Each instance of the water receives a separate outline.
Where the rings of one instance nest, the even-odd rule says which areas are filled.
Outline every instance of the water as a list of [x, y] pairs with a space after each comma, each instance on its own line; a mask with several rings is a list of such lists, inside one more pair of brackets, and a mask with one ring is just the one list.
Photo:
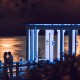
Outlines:
[[14, 58], [14, 61], [19, 61], [20, 57], [21, 58], [25, 60], [26, 56], [26, 44], [25, 46], [26, 42], [26, 37], [24, 36], [10, 36], [12, 37], [6, 36], [8, 37], [0, 37], [0, 61], [1, 59], [3, 63], [4, 59], [3, 61], [3, 54], [5, 51], [9, 52], [7, 51], [11, 51], [12, 54]]
[[[14, 61], [19, 61], [20, 57], [21, 58], [24, 60], [26, 60], [26, 36], [8, 36], [6, 37], [0, 37], [0, 61], [1, 59], [4, 63], [3, 57], [3, 53], [6, 51], [11, 51], [14, 58]], [[45, 55], [45, 36], [39, 36], [39, 46], [41, 55], [38, 56], [41, 56], [43, 59]], [[65, 40], [64, 44], [65, 48], [64, 46], [64, 50], [67, 54], [68, 50], [68, 36], [65, 36], [65, 38], [64, 42]], [[53, 54], [54, 52], [54, 57], [58, 56], [57, 55], [57, 37], [56, 35], [54, 39], [55, 41], [54, 50]], [[77, 36], [78, 45], [76, 46], [77, 50], [76, 52], [78, 56], [80, 53], [80, 36]]]

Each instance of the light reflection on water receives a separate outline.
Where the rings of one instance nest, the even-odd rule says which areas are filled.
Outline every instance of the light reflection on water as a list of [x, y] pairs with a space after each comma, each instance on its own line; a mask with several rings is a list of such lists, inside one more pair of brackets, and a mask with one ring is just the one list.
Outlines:
[[[80, 34], [78, 37], [77, 35], [77, 40], [78, 44], [76, 46], [76, 56], [80, 54]], [[68, 50], [68, 36], [65, 36], [64, 42], [65, 40], [64, 45], [65, 43], [65, 48], [64, 49], [66, 50], [64, 50], [67, 54]]]
[[[23, 58], [25, 61], [26, 55], [26, 36], [15, 36], [13, 37], [0, 37], [0, 60], [4, 61], [3, 60], [3, 53], [6, 51], [11, 51], [12, 54], [14, 58], [14, 61], [19, 61], [20, 58]], [[45, 48], [45, 45], [44, 47], [45, 44], [44, 45], [45, 42], [45, 37], [41, 36], [39, 36], [39, 46], [41, 49], [41, 51], [43, 54], [42, 54], [44, 58], [44, 56], [45, 51], [44, 53]], [[64, 46], [64, 50], [67, 54], [68, 50], [68, 36], [65, 36], [64, 42], [65, 40], [64, 44], [65, 48]], [[77, 45], [77, 50], [76, 51], [77, 55], [80, 54], [80, 36], [77, 36], [78, 46]], [[55, 35], [55, 42], [56, 42], [54, 46], [55, 47], [54, 51], [55, 49], [54, 53], [58, 53], [57, 52], [57, 38]], [[56, 58], [56, 54], [54, 55]]]
[[12, 37], [0, 37], [0, 60], [4, 61], [3, 60], [3, 55], [5, 51], [8, 51], [6, 52], [11, 51], [12, 54], [14, 58], [14, 61], [19, 61], [20, 58], [25, 58], [26, 52], [26, 48], [25, 50], [26, 46], [25, 44], [26, 42], [26, 37], [22, 36], [16, 36]]

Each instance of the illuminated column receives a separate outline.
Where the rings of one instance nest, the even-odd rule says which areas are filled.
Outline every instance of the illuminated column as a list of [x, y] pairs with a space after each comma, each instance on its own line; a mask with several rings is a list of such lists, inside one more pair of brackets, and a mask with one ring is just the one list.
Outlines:
[[26, 29], [26, 61], [30, 60], [29, 59], [28, 52], [29, 54], [29, 37], [28, 39], [29, 35], [29, 29]]
[[63, 60], [64, 50], [64, 36], [65, 30], [57, 30], [58, 34], [57, 39], [57, 58], [61, 60]]
[[34, 59], [34, 30], [32, 28], [31, 32], [30, 45], [30, 61], [32, 62]]
[[65, 30], [60, 30], [60, 60], [63, 60], [64, 56], [64, 36]]
[[78, 42], [78, 38], [77, 40], [78, 32], [78, 30], [76, 30], [76, 39], [75, 37], [76, 41], [76, 46], [75, 53], [76, 51], [75, 55], [76, 57], [78, 52], [78, 55], [80, 53], [79, 49], [77, 52]]
[[35, 29], [34, 35], [35, 33], [34, 39], [35, 37], [34, 42], [35, 45], [34, 46], [34, 57], [36, 62], [38, 62], [38, 38], [39, 30]]
[[28, 31], [28, 60], [30, 60], [30, 28]]
[[60, 30], [57, 30], [57, 58], [60, 59]]
[[76, 30], [72, 30], [72, 55], [76, 55]]
[[45, 57], [48, 61], [49, 59], [50, 49], [49, 45], [50, 47], [49, 42], [49, 34], [50, 30], [45, 30]]
[[54, 30], [51, 30], [50, 34], [49, 32], [50, 36], [50, 43], [49, 41], [50, 45], [50, 62], [53, 62], [53, 58], [54, 54], [53, 56], [54, 51], [53, 53], [54, 49], [53, 50], [54, 46]]

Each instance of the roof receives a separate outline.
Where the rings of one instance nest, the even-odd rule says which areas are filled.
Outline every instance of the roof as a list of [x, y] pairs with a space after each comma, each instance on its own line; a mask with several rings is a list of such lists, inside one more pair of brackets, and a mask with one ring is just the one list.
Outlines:
[[54, 29], [58, 30], [57, 29], [63, 30], [74, 29], [72, 30], [76, 29], [76, 30], [80, 29], [80, 24], [25, 24], [26, 28], [29, 29]]

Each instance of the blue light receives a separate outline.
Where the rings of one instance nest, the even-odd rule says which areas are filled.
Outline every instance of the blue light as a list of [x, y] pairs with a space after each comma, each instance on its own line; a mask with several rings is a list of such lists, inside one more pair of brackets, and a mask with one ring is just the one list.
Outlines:
[[[52, 25], [56, 26], [61, 25], [77, 25], [75, 24], [28, 24], [30, 25], [34, 25], [38, 26], [45, 25], [45, 26]], [[80, 25], [79, 23], [78, 25]]]
[[38, 26], [43, 26], [54, 25], [52, 24], [30, 24], [28, 25], [32, 25], [35, 26], [33, 25]]
[[76, 24], [79, 25], [80, 27], [80, 24]]
[[53, 26], [57, 26], [59, 24], [53, 24]]
[[62, 24], [66, 26], [67, 25], [69, 24]]
[[54, 25], [52, 24], [44, 24], [42, 25], [49, 26]]
[[70, 25], [72, 24], [68, 24], [66, 25]]
[[57, 25], [61, 25], [63, 24], [59, 24]]
[[80, 26], [80, 24], [29, 24], [27, 25], [34, 26]]

